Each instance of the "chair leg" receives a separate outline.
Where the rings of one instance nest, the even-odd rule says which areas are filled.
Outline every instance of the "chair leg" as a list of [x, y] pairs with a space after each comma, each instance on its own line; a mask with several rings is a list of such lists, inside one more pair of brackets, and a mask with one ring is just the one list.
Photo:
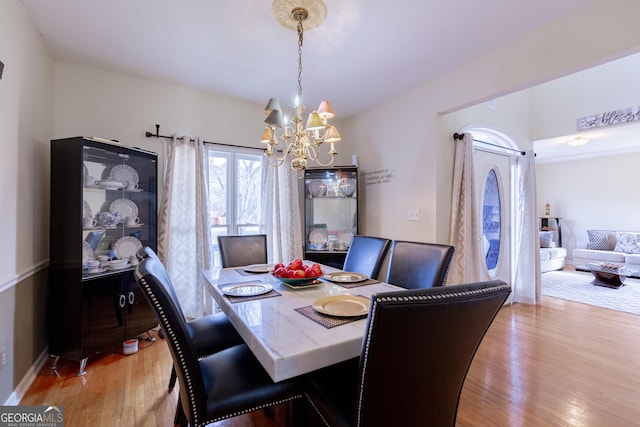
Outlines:
[[170, 392], [174, 389], [177, 378], [177, 374], [175, 370], [175, 368], [172, 364], [172, 367], [169, 384], [168, 385], [168, 391]]
[[183, 410], [183, 408], [181, 404], [180, 398], [178, 398], [176, 412], [175, 411], [174, 421], [174, 425], [182, 427], [188, 427], [188, 420]]

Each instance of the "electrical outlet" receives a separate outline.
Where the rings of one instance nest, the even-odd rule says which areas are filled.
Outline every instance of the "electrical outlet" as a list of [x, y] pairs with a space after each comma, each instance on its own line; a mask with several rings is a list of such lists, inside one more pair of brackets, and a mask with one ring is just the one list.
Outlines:
[[407, 217], [408, 221], [419, 221], [420, 218], [419, 209], [409, 209], [408, 212]]
[[6, 347], [5, 347], [1, 349], [0, 350], [0, 368], [6, 365], [7, 361], [7, 356]]

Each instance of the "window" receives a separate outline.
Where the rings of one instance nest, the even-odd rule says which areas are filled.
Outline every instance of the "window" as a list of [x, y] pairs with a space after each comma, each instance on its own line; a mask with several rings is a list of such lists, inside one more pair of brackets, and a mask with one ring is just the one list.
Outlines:
[[262, 205], [266, 165], [263, 153], [255, 154], [255, 150], [250, 150], [239, 148], [232, 148], [221, 150], [218, 146], [212, 145], [207, 149], [209, 180], [209, 213], [211, 232], [211, 241], [214, 257], [214, 266], [220, 266], [220, 258], [217, 243], [217, 235], [255, 234], [259, 233], [262, 220]]
[[489, 246], [485, 251], [486, 254], [485, 259], [487, 268], [493, 277], [499, 258], [501, 231], [501, 201], [498, 181], [495, 170], [491, 169], [486, 178], [483, 200], [483, 233], [485, 244]]

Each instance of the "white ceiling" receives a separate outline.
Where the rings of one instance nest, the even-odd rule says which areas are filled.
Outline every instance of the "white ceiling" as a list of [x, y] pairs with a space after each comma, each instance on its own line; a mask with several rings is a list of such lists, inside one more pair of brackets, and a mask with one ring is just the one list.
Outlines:
[[640, 122], [626, 124], [579, 133], [580, 136], [589, 140], [587, 144], [579, 147], [568, 146], [568, 141], [578, 134], [563, 136], [547, 139], [534, 141], [533, 145], [537, 163], [553, 162], [598, 157], [605, 155], [616, 155], [640, 151]]
[[[290, 105], [297, 90], [297, 34], [278, 25], [271, 12], [271, 0], [22, 0], [55, 60], [226, 95], [265, 104], [270, 97], [278, 97], [283, 106]], [[316, 29], [305, 33], [303, 53], [303, 102], [311, 109], [323, 99], [329, 99], [338, 117], [346, 117], [414, 86], [512, 40], [523, 36], [590, 4], [594, 0], [398, 0], [325, 0], [328, 11], [326, 21]]]
[[[271, 97], [279, 98], [284, 107], [292, 104], [297, 88], [297, 34], [278, 25], [271, 11], [271, 0], [21, 0], [55, 60], [234, 97], [263, 104]], [[303, 102], [311, 109], [327, 98], [339, 117], [347, 117], [410, 88], [589, 5], [594, 0], [399, 0], [325, 0], [328, 11], [326, 21], [316, 29], [305, 32], [303, 52]], [[623, 139], [633, 138], [633, 145], [638, 145], [639, 125], [608, 129], [617, 139], [612, 142], [600, 133], [581, 149], [568, 146], [566, 137], [534, 142], [539, 161], [590, 152], [600, 145], [610, 150], [620, 145], [620, 150], [628, 150]], [[287, 0], [294, 4], [311, 0]], [[635, 129], [633, 134], [618, 131]]]

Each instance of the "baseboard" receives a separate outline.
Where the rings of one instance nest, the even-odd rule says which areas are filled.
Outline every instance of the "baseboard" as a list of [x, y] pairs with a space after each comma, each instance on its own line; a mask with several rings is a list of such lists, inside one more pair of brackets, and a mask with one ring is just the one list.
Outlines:
[[48, 351], [48, 347], [46, 347], [33, 364], [22, 379], [15, 390], [12, 393], [4, 404], [6, 406], [17, 406], [26, 393], [30, 386], [49, 357]]

